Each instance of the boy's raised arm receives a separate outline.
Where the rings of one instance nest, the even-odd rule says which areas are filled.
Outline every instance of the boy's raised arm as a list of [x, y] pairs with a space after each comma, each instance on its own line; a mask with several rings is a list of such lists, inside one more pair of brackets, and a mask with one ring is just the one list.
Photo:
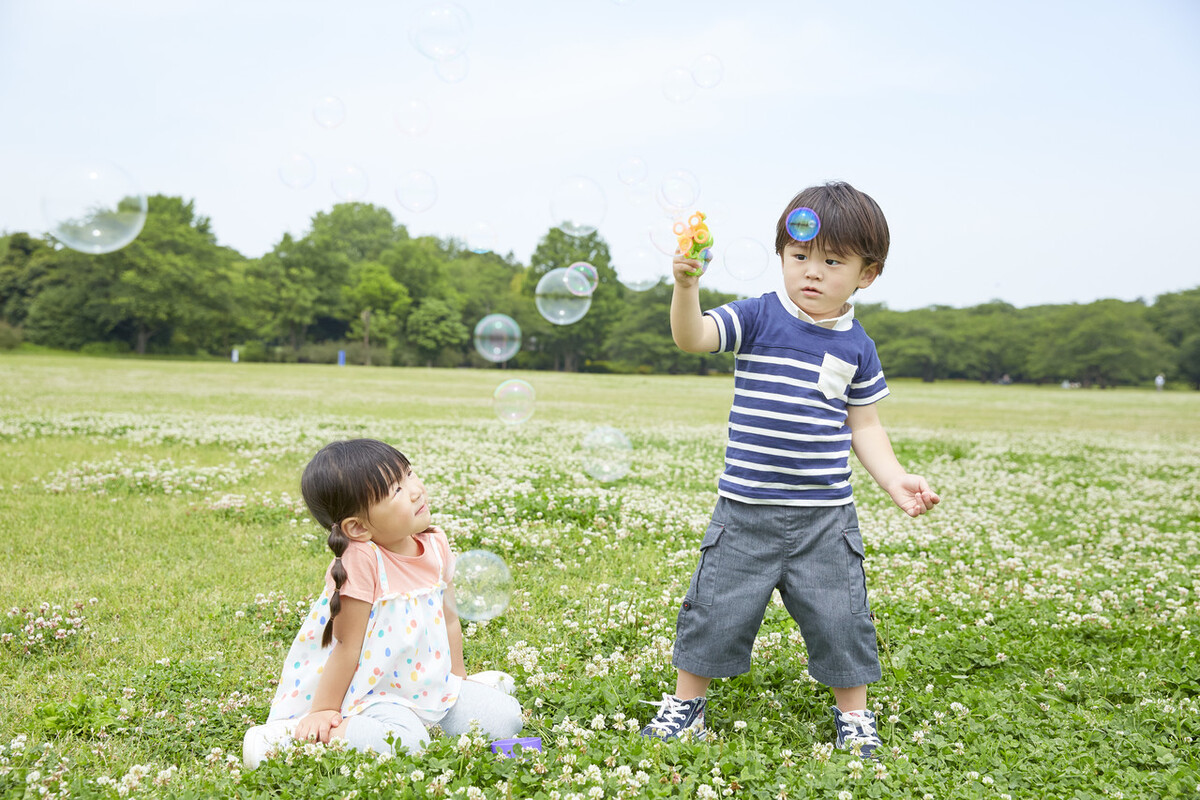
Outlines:
[[719, 335], [716, 322], [702, 313], [699, 300], [699, 273], [701, 266], [698, 261], [686, 258], [682, 253], [676, 253], [673, 263], [674, 287], [671, 304], [670, 319], [673, 338], [678, 347], [686, 352], [699, 353], [710, 353], [719, 347]]

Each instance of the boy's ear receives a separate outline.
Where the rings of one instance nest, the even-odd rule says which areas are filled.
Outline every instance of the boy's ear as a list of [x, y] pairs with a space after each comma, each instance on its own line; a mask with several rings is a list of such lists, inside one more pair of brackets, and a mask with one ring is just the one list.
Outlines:
[[875, 279], [879, 276], [881, 270], [878, 263], [872, 263], [863, 267], [860, 273], [858, 288], [866, 288], [872, 284]]
[[346, 536], [352, 540], [358, 542], [365, 542], [370, 540], [370, 533], [360, 519], [356, 517], [349, 517], [341, 522], [341, 527]]

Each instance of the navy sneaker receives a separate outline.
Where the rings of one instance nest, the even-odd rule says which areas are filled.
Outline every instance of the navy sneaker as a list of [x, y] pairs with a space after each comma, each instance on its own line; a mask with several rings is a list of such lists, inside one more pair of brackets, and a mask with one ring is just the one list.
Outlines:
[[689, 700], [681, 700], [672, 695], [664, 694], [661, 702], [642, 701], [658, 707], [658, 711], [653, 720], [641, 731], [641, 735], [666, 740], [681, 738], [684, 734], [689, 733], [697, 739], [702, 740], [707, 736], [704, 721], [706, 698], [702, 696]]
[[876, 731], [876, 721], [875, 714], [868, 710], [844, 712], [835, 706], [830, 708], [834, 716], [837, 735], [836, 748], [848, 750], [865, 758], [872, 758], [875, 750], [883, 745]]

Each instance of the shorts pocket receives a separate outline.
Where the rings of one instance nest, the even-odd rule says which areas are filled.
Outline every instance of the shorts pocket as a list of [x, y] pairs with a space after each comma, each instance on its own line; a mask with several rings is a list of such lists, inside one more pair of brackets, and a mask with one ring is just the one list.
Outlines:
[[724, 523], [713, 521], [708, 525], [700, 547], [700, 559], [687, 595], [694, 604], [709, 606], [713, 603], [720, 561], [721, 552], [716, 546], [725, 528]]
[[849, 593], [850, 609], [852, 613], [859, 614], [869, 612], [864, 564], [865, 556], [865, 551], [859, 527], [852, 527], [843, 530], [842, 537], [847, 546], [847, 582]]
[[827, 399], [836, 399], [845, 396], [850, 383], [856, 372], [856, 365], [842, 360], [826, 352], [823, 358], [819, 371], [817, 387]]

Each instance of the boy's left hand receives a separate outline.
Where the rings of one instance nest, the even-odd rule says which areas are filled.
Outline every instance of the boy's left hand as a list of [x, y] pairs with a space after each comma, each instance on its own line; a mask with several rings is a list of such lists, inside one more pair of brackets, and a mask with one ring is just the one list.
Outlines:
[[940, 497], [931, 490], [927, 482], [921, 475], [905, 474], [894, 486], [889, 488], [889, 493], [895, 503], [911, 517], [916, 517], [932, 509], [934, 505], [940, 502]]

